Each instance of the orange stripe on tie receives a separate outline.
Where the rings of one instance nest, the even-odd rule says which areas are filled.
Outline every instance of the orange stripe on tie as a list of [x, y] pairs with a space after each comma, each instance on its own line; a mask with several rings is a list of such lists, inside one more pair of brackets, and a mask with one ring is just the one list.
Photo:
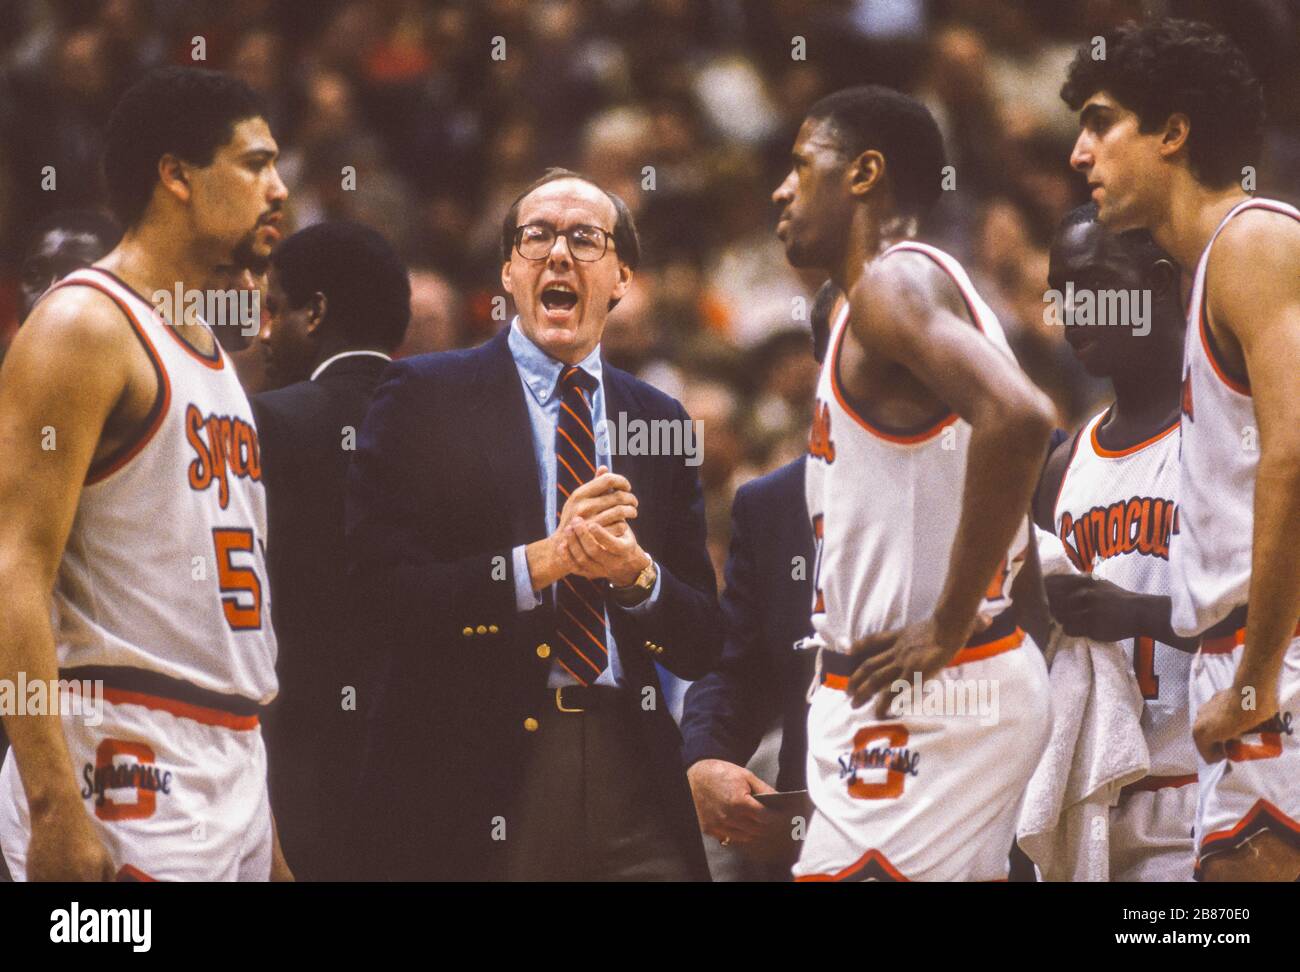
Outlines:
[[561, 428], [557, 426], [558, 433], [564, 437], [588, 466], [594, 476], [596, 468], [587, 457], [583, 450], [578, 447], [567, 433]]
[[587, 434], [591, 437], [594, 445], [594, 436], [591, 430], [579, 415], [570, 408], [567, 403], [561, 401], [561, 407], [565, 409], [579, 424]]
[[563, 632], [556, 632], [573, 650], [581, 658], [599, 674], [603, 670], [588, 658]]
[[[584, 631], [596, 646], [601, 649], [602, 653], [608, 654], [607, 650], [599, 638], [598, 638], [564, 607], [562, 607], [564, 614], [575, 624]], [[578, 649], [574, 645], [575, 651]]]
[[571, 474], [576, 482], [580, 485], [586, 481], [578, 476], [564, 458], [557, 452], [556, 457], [558, 462], [562, 463], [567, 471]]
[[579, 592], [567, 578], [562, 578], [562, 582], [568, 587], [587, 609], [591, 611], [592, 615], [602, 627], [605, 625], [605, 618], [595, 611], [584, 595]]

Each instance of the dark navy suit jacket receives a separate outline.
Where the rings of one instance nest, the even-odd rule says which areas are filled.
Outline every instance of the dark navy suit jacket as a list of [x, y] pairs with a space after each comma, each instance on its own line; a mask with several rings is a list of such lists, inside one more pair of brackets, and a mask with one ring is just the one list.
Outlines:
[[[804, 494], [804, 456], [773, 472], [743, 485], [733, 501], [731, 542], [722, 601], [726, 627], [723, 654], [718, 669], [693, 684], [686, 692], [682, 725], [686, 766], [704, 758], [720, 758], [743, 766], [749, 761], [766, 731], [780, 718], [783, 728], [777, 787], [781, 791], [805, 788], [807, 691], [814, 663], [813, 652], [795, 652], [793, 645], [810, 633], [814, 545]], [[802, 558], [802, 570], [796, 570], [795, 557]]]
[[[349, 481], [347, 516], [350, 575], [371, 635], [364, 647], [375, 671], [363, 704], [367, 736], [359, 804], [354, 811], [362, 877], [489, 879], [502, 876], [514, 801], [530, 746], [559, 715], [546, 688], [551, 663], [537, 649], [556, 637], [552, 601], [522, 614], [516, 608], [511, 549], [544, 537], [544, 513], [524, 392], [504, 332], [477, 348], [396, 361], [385, 373], [359, 437]], [[626, 684], [625, 703], [639, 728], [644, 757], [625, 772], [650, 774], [681, 852], [703, 880], [709, 875], [681, 759], [681, 737], [665, 701], [654, 662], [685, 679], [699, 678], [715, 665], [721, 646], [721, 617], [706, 541], [703, 499], [696, 470], [678, 456], [614, 456], [613, 469], [628, 478], [640, 504], [633, 525], [640, 545], [655, 558], [663, 581], [657, 603], [637, 616], [608, 607]], [[679, 402], [608, 364], [603, 368], [606, 411], [609, 418], [688, 420]], [[540, 723], [533, 733], [524, 728], [530, 718]]]

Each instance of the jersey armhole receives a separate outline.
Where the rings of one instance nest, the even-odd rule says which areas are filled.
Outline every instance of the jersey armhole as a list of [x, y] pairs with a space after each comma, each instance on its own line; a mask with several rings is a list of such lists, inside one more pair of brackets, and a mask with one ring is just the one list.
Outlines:
[[106, 287], [92, 280], [73, 280], [55, 287], [88, 286], [108, 296], [123, 314], [153, 367], [157, 384], [153, 404], [135, 432], [115, 450], [90, 464], [83, 485], [88, 486], [100, 482], [124, 466], [149, 443], [160, 426], [170, 401], [170, 386], [165, 367], [152, 343], [124, 301]]
[[[1055, 535], [1055, 512], [1068, 470], [1076, 453], [1087, 423], [1071, 437], [1063, 440], [1047, 456], [1033, 499], [1033, 522], [1040, 528]], [[1044, 508], [1043, 504], [1050, 500], [1051, 506]]]

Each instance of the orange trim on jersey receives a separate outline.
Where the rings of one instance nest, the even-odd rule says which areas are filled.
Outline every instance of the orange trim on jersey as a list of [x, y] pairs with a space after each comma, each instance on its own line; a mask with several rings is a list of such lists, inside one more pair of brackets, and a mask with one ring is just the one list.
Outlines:
[[881, 871], [887, 879], [898, 882], [905, 882], [909, 881], [888, 859], [880, 850], [871, 849], [851, 864], [831, 874], [811, 874], [797, 876], [793, 879], [797, 882], [837, 882], [851, 880], [866, 871], [873, 866]]
[[1074, 436], [1069, 455], [1058, 487], [1056, 496], [1051, 511], [1053, 524], [1059, 523], [1058, 511], [1060, 507], [1060, 499], [1063, 494], [1064, 488], [1070, 469], [1077, 454], [1078, 448], [1083, 437], [1081, 428]]
[[849, 325], [846, 323], [840, 330], [839, 336], [831, 353], [830, 376], [833, 393], [840, 407], [866, 431], [877, 438], [900, 445], [914, 445], [930, 440], [940, 433], [942, 429], [956, 422], [959, 417], [955, 412], [949, 413], [934, 424], [923, 428], [918, 433], [904, 433], [892, 432], [874, 425], [851, 406], [841, 387], [838, 377], [839, 352]]
[[[1237, 379], [1228, 375], [1218, 358], [1208, 320], [1208, 287], [1209, 261], [1207, 256], [1201, 291], [1201, 303], [1198, 329], [1200, 333], [1203, 348], [1214, 372], [1229, 389], [1246, 397], [1251, 397], [1248, 379]], [[1236, 208], [1226, 217], [1215, 234], [1215, 239], [1228, 221], [1246, 211], [1253, 209], [1260, 209], [1292, 218], [1300, 221], [1300, 216], [1268, 199], [1250, 199]], [[1213, 237], [1209, 246], [1213, 246]]]
[[1250, 397], [1251, 393], [1249, 385], [1228, 375], [1223, 365], [1219, 362], [1208, 324], [1208, 297], [1206, 292], [1208, 288], [1208, 264], [1202, 291], [1200, 320], [1198, 329], [1205, 354], [1214, 372], [1229, 389], [1243, 396]]
[[[181, 346], [188, 354], [210, 369], [220, 371], [224, 366], [224, 358], [220, 344], [210, 326], [204, 323], [213, 339], [214, 349], [214, 355], [210, 357], [204, 355], [198, 351], [178, 334], [173, 326], [158, 315], [159, 322], [163, 327]], [[101, 267], [92, 266], [86, 269], [94, 270], [104, 274], [146, 304], [150, 303], [118, 276]]]
[[1255, 803], [1247, 814], [1233, 827], [1206, 835], [1201, 842], [1195, 867], [1195, 876], [1200, 879], [1201, 863], [1207, 856], [1232, 850], [1260, 832], [1267, 830], [1274, 832], [1296, 846], [1300, 847], [1300, 825], [1268, 800], [1261, 798]]
[[133, 881], [154, 883], [158, 883], [159, 879], [152, 876], [130, 864], [125, 864], [116, 872], [116, 881]]
[[1148, 776], [1127, 785], [1121, 789], [1120, 798], [1124, 799], [1134, 793], [1155, 791], [1163, 789], [1178, 788], [1198, 782], [1198, 775], [1194, 773], [1185, 775], [1167, 776]]
[[[1093, 424], [1090, 436], [1091, 444], [1096, 454], [1102, 458], [1113, 459], [1126, 457], [1144, 449], [1167, 436], [1179, 428], [1180, 423], [1179, 419], [1175, 419], [1170, 425], [1140, 443], [1121, 450], [1108, 450], [1099, 443], [1098, 430], [1105, 420], [1104, 416]], [[1111, 412], [1107, 409], [1106, 416]]]
[[1025, 632], [1018, 626], [1013, 632], [999, 639], [979, 645], [961, 648], [946, 667], [950, 668], [960, 665], [987, 659], [1017, 648], [1023, 643]]
[[[1230, 653], [1238, 646], [1244, 645], [1246, 640], [1246, 627], [1240, 627], [1233, 633], [1211, 638], [1203, 639], [1200, 649], [1203, 654], [1225, 654]], [[1300, 624], [1299, 622], [1291, 637], [1300, 637]]]
[[104, 698], [115, 705], [129, 704], [142, 706], [157, 711], [162, 711], [206, 725], [244, 731], [257, 729], [260, 718], [256, 715], [243, 716], [223, 711], [150, 694], [105, 686], [103, 690]]
[[849, 676], [827, 673], [823, 673], [822, 678], [822, 683], [825, 687], [842, 691], [847, 691], [848, 687]]
[[52, 290], [64, 287], [85, 286], [95, 289], [109, 297], [116, 304], [126, 317], [154, 367], [159, 385], [154, 404], [146, 418], [146, 423], [133, 442], [128, 443], [89, 468], [84, 484], [88, 486], [103, 481], [128, 463], [151, 441], [167, 414], [171, 399], [171, 391], [167, 371], [161, 358], [144, 329], [126, 302], [119, 296], [103, 285], [89, 280], [73, 280], [57, 283]]

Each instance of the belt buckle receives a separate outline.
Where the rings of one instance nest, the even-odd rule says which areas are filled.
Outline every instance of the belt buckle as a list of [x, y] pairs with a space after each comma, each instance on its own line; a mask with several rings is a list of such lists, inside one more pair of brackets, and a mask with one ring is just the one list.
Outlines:
[[563, 686], [555, 688], [555, 701], [557, 710], [564, 713], [584, 713], [586, 710], [582, 708], [569, 708], [564, 705], [562, 699], [562, 694], [564, 690]]

